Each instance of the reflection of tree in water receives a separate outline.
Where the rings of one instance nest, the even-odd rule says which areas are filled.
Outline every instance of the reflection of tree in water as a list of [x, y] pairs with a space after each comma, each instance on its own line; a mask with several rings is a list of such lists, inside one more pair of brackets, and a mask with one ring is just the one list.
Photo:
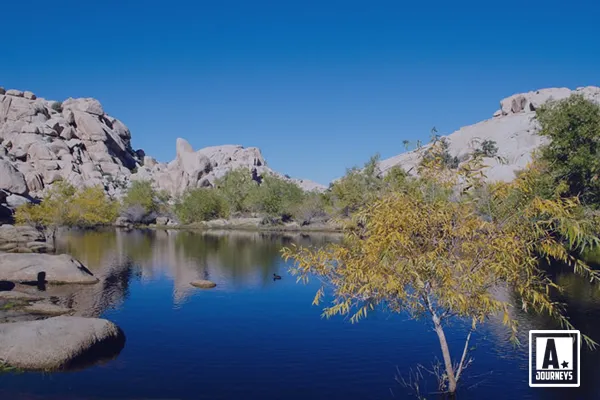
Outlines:
[[123, 241], [119, 238], [119, 233], [112, 230], [69, 230], [62, 232], [57, 241], [57, 252], [70, 254], [79, 260], [91, 270], [100, 282], [94, 285], [75, 285], [53, 286], [49, 287], [50, 294], [57, 297], [61, 303], [74, 309], [77, 315], [98, 317], [109, 308], [116, 308], [120, 306], [128, 295], [130, 282], [137, 269], [123, 250]]
[[57, 239], [57, 251], [60, 253], [66, 253], [71, 255], [85, 264], [93, 273], [95, 269], [100, 269], [104, 267], [108, 258], [112, 258], [116, 255], [117, 243], [117, 237], [114, 230], [85, 230], [73, 229], [62, 232]]
[[322, 236], [311, 240], [311, 237], [304, 235], [287, 235], [259, 232], [235, 232], [228, 231], [220, 232], [184, 233], [178, 234], [175, 239], [176, 247], [182, 250], [186, 257], [195, 261], [202, 279], [214, 279], [222, 277], [235, 284], [242, 284], [253, 278], [258, 279], [260, 283], [264, 283], [272, 279], [273, 274], [282, 262], [280, 252], [281, 248], [294, 242], [305, 245], [309, 244], [320, 245], [331, 241], [331, 237]]
[[153, 280], [165, 275], [173, 280], [173, 297], [175, 304], [180, 303], [191, 294], [198, 291], [189, 284], [194, 279], [206, 279], [218, 281], [218, 290], [227, 290], [227, 287], [243, 285], [263, 285], [272, 280], [273, 272], [278, 272], [283, 264], [280, 254], [281, 248], [292, 243], [319, 246], [337, 239], [327, 235], [276, 234], [260, 232], [236, 232], [232, 231], [216, 232], [191, 232], [154, 230], [108, 231], [65, 231], [59, 238], [59, 251], [69, 253], [87, 265], [100, 280], [101, 284], [79, 289], [76, 293], [65, 293], [64, 298], [70, 298], [72, 304], [79, 304], [78, 308], [87, 310], [86, 314], [98, 314], [109, 308], [118, 306], [127, 297], [131, 279], [138, 277], [144, 280]]

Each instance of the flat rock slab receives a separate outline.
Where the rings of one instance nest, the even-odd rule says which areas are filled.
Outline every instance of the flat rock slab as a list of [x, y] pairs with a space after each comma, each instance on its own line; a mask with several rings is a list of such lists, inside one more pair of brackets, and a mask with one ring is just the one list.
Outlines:
[[18, 254], [9, 253], [5, 254], [0, 254], [0, 280], [5, 280], [19, 282], [36, 281], [39, 272], [45, 272], [47, 283], [61, 283], [90, 284], [97, 283], [98, 279], [77, 260], [66, 254], [60, 255], [38, 254]]
[[61, 316], [35, 321], [0, 324], [0, 360], [9, 366], [27, 370], [48, 370], [65, 369], [83, 362], [84, 359], [92, 355], [96, 357], [110, 348], [110, 352], [116, 348], [119, 352], [124, 344], [124, 334], [114, 323], [103, 319]]
[[37, 242], [44, 242], [45, 238], [42, 232], [39, 231], [34, 228], [27, 226], [16, 226], [5, 224], [0, 226], [0, 243], [24, 243], [36, 241]]
[[0, 300], [13, 301], [38, 301], [43, 299], [43, 297], [37, 296], [30, 294], [22, 292], [16, 291], [0, 291]]
[[56, 316], [68, 314], [74, 310], [67, 308], [48, 303], [36, 303], [23, 308], [23, 311], [29, 313], [29, 314], [51, 316]]
[[217, 286], [216, 283], [213, 282], [208, 280], [196, 280], [189, 283], [193, 286], [199, 288], [207, 289], [208, 288], [213, 288]]

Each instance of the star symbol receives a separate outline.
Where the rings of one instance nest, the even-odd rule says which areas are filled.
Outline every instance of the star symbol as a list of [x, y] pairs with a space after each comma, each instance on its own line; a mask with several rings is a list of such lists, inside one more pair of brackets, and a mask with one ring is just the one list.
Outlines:
[[568, 368], [568, 365], [569, 363], [565, 361], [561, 363], [561, 366], [564, 368]]

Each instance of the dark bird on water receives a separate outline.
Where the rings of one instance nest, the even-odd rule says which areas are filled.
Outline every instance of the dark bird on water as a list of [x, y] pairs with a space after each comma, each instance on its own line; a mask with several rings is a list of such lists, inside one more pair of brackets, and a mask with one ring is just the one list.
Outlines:
[[280, 280], [282, 279], [281, 276], [274, 273], [273, 275], [273, 279], [276, 280]]

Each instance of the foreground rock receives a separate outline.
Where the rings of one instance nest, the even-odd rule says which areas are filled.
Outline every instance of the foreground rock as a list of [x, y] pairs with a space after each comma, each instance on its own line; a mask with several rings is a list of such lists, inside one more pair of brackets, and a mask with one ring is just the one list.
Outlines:
[[0, 225], [0, 251], [19, 253], [44, 253], [53, 252], [54, 250], [53, 246], [46, 242], [44, 234], [32, 227], [26, 226], [14, 226], [9, 224]]
[[22, 254], [0, 253], [0, 280], [4, 280], [16, 282], [38, 281], [38, 273], [46, 272], [45, 280], [49, 283], [93, 284], [99, 280], [82, 264], [77, 260], [66, 254], [60, 255], [36, 254]]
[[216, 283], [213, 282], [208, 280], [195, 280], [194, 282], [193, 280], [190, 284], [195, 287], [204, 289], [213, 288], [217, 286]]
[[[491, 158], [486, 158], [485, 162], [489, 167], [485, 171], [489, 181], [509, 181], [515, 178], [515, 172], [524, 168], [531, 160], [532, 152], [547, 142], [546, 138], [537, 135], [538, 126], [535, 116], [535, 110], [547, 102], [565, 99], [574, 94], [581, 95], [590, 100], [600, 104], [600, 87], [589, 86], [572, 90], [565, 88], [552, 88], [514, 95], [504, 99], [500, 103], [500, 109], [493, 114], [493, 118], [462, 128], [446, 137], [449, 143], [449, 151], [452, 156], [456, 156], [460, 159], [472, 152], [479, 142], [486, 140], [495, 141], [498, 148], [498, 156], [502, 157], [504, 162]], [[380, 164], [380, 168], [384, 174], [395, 166], [400, 166], [407, 171], [414, 173], [427, 146], [420, 150], [411, 151], [383, 160]]]
[[122, 331], [113, 323], [103, 319], [72, 317], [63, 316], [35, 321], [0, 324], [0, 360], [10, 366], [26, 370], [53, 370], [70, 368], [89, 361], [90, 357], [108, 356], [119, 352], [123, 346], [125, 338]]
[[0, 300], [5, 301], [38, 301], [43, 299], [45, 297], [38, 296], [31, 294], [18, 291], [0, 291]]
[[73, 310], [68, 308], [63, 307], [49, 303], [37, 303], [24, 307], [23, 309], [26, 313], [34, 315], [55, 316], [63, 315], [68, 314], [73, 312]]

